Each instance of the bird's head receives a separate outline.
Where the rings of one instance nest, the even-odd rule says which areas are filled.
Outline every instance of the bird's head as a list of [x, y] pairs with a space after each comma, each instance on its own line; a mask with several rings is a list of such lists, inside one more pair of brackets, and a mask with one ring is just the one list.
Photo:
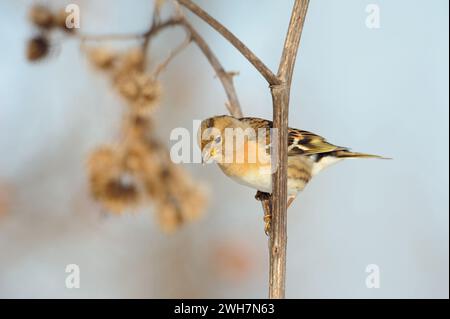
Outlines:
[[223, 157], [223, 150], [225, 133], [225, 129], [230, 128], [234, 129], [241, 126], [240, 122], [235, 118], [231, 116], [224, 115], [222, 116], [217, 116], [209, 118], [201, 122], [201, 125], [198, 132], [198, 143], [202, 153], [202, 161], [207, 163], [213, 161], [215, 161], [220, 163]]

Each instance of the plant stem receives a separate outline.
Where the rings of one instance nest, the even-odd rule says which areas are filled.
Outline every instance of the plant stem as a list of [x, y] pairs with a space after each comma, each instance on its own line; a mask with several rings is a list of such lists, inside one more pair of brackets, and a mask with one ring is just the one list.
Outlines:
[[273, 103], [273, 121], [274, 129], [278, 129], [277, 139], [276, 170], [272, 177], [272, 219], [271, 232], [269, 242], [270, 265], [269, 270], [269, 298], [285, 298], [286, 270], [287, 230], [287, 198], [288, 138], [288, 117], [291, 82], [298, 49], [308, 6], [310, 0], [296, 0], [294, 5], [281, 59], [279, 69], [278, 76], [282, 84], [271, 86], [271, 90]]
[[[278, 131], [276, 145], [278, 146], [274, 153], [274, 165], [278, 165], [272, 177], [272, 192], [271, 201], [266, 199], [262, 201], [265, 214], [272, 215], [272, 222], [269, 241], [269, 255], [270, 260], [269, 275], [269, 298], [285, 298], [286, 268], [287, 226], [287, 163], [288, 117], [290, 90], [295, 63], [308, 6], [310, 0], [296, 0], [293, 8], [277, 76], [241, 41], [223, 25], [190, 0], [176, 0], [182, 5], [195, 14], [212, 27], [231, 43], [260, 73], [268, 82], [271, 89], [273, 105], [273, 117], [274, 129]], [[271, 204], [271, 212], [268, 211]]]
[[185, 7], [195, 14], [216, 30], [218, 32], [234, 46], [237, 50], [243, 54], [246, 59], [261, 73], [270, 85], [279, 84], [280, 82], [278, 78], [256, 55], [241, 41], [231, 32], [224, 26], [201, 8], [190, 0], [177, 0], [177, 2]]
[[145, 52], [146, 51], [150, 43], [151, 38], [155, 36], [157, 33], [165, 28], [177, 25], [182, 26], [186, 31], [191, 41], [197, 45], [212, 67], [220, 80], [228, 99], [226, 106], [232, 116], [239, 118], [243, 116], [238, 97], [234, 86], [232, 73], [225, 71], [225, 70], [217, 57], [203, 38], [195, 29], [183, 15], [179, 12], [177, 16], [171, 18], [163, 22], [152, 25], [148, 31], [144, 35], [145, 40], [143, 44]]
[[203, 38], [193, 27], [186, 19], [183, 24], [187, 30], [191, 35], [192, 39], [197, 45], [209, 62], [215, 71], [216, 75], [220, 80], [228, 98], [228, 102], [226, 106], [232, 116], [239, 118], [243, 116], [243, 115], [237, 95], [234, 85], [233, 80], [233, 74], [225, 71], [223, 67], [217, 57]]

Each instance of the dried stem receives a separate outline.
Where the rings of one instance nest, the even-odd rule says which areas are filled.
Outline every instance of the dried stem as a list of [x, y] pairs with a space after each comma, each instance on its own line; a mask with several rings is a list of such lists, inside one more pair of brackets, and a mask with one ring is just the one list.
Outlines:
[[283, 82], [288, 83], [289, 87], [291, 82], [296, 59], [304, 24], [309, 4], [309, 0], [296, 0], [294, 6], [292, 13], [290, 22], [285, 42], [281, 60], [279, 67], [278, 76], [279, 78], [283, 79]]
[[144, 35], [145, 40], [143, 44], [145, 52], [147, 50], [151, 39], [161, 30], [168, 27], [178, 25], [183, 27], [186, 31], [191, 41], [195, 43], [212, 66], [217, 76], [220, 80], [227, 96], [228, 100], [226, 106], [230, 113], [232, 115], [236, 117], [242, 117], [242, 113], [240, 105], [234, 85], [231, 73], [226, 72], [219, 60], [203, 38], [195, 29], [183, 15], [180, 11], [176, 16], [162, 23], [153, 24], [149, 30]]
[[161, 31], [169, 27], [180, 25], [184, 19], [181, 17], [178, 16], [170, 18], [169, 19], [163, 22], [159, 22], [159, 19], [154, 19], [152, 24], [148, 31], [146, 31], [143, 35], [144, 40], [143, 45], [143, 47], [145, 52], [145, 54], [148, 49], [150, 42], [151, 39], [155, 36]]
[[81, 34], [75, 33], [75, 37], [77, 35], [82, 42], [93, 41], [93, 42], [98, 41], [116, 41], [133, 40], [137, 40], [144, 39], [144, 34], [107, 34], [103, 35]]
[[296, 0], [293, 8], [277, 76], [243, 43], [223, 25], [190, 0], [176, 0], [182, 5], [198, 16], [212, 27], [231, 43], [264, 77], [270, 85], [273, 104], [273, 118], [274, 128], [278, 130], [277, 141], [278, 148], [274, 158], [277, 167], [272, 177], [272, 194], [270, 199], [261, 199], [265, 215], [272, 215], [272, 222], [269, 241], [270, 267], [269, 274], [269, 298], [285, 298], [286, 258], [287, 236], [287, 164], [288, 114], [291, 82], [307, 9], [309, 4], [309, 0]]
[[[226, 28], [202, 9], [190, 0], [176, 0], [176, 2], [184, 6], [211, 26], [223, 36], [257, 69], [270, 85], [273, 104], [273, 118], [274, 128], [278, 129], [276, 158], [277, 168], [272, 177], [272, 193], [269, 198], [261, 198], [265, 215], [272, 215], [272, 221], [269, 240], [270, 268], [269, 275], [269, 298], [285, 298], [287, 230], [287, 150], [288, 130], [288, 115], [290, 91], [292, 77], [304, 23], [309, 3], [309, 0], [296, 0], [292, 12], [277, 76], [272, 72], [251, 50]], [[143, 47], [147, 51], [151, 38], [165, 28], [178, 25], [183, 26], [190, 36], [191, 40], [196, 43], [215, 71], [225, 90], [228, 99], [227, 108], [234, 117], [243, 117], [233, 82], [233, 74], [225, 71], [221, 64], [206, 42], [181, 13], [163, 22], [156, 18], [148, 31], [143, 34], [131, 36], [127, 35], [113, 36], [83, 36], [81, 40], [97, 40], [121, 38], [144, 38]]]
[[189, 34], [184, 41], [182, 43], [169, 53], [165, 60], [160, 63], [155, 69], [154, 74], [155, 80], [159, 76], [162, 71], [166, 69], [166, 68], [175, 57], [179, 54], [192, 42], [192, 38]]
[[288, 160], [287, 156], [288, 126], [288, 114], [291, 82], [298, 49], [308, 6], [310, 0], [296, 0], [293, 8], [279, 69], [278, 76], [283, 83], [279, 85], [271, 86], [271, 90], [273, 103], [273, 118], [274, 128], [278, 130], [277, 141], [278, 149], [276, 162], [278, 166], [272, 177], [272, 221], [270, 238], [269, 243], [270, 265], [269, 274], [269, 298], [285, 298], [286, 264], [287, 234], [287, 172]]
[[220, 80], [225, 90], [228, 99], [228, 103], [226, 105], [231, 115], [238, 118], [242, 117], [243, 115], [234, 85], [233, 80], [233, 74], [225, 71], [220, 62], [216, 56], [212, 51], [206, 42], [187, 20], [184, 20], [184, 25], [191, 35], [192, 39], [197, 45], [209, 62], [215, 71], [217, 76]]
[[[213, 68], [223, 87], [227, 96], [228, 101], [226, 106], [231, 115], [238, 118], [243, 116], [238, 98], [233, 81], [233, 73], [225, 71], [217, 57], [203, 38], [187, 20], [180, 12], [175, 16], [161, 22], [157, 18], [146, 32], [139, 34], [127, 34], [105, 35], [79, 35], [81, 42], [90, 41], [132, 40], [136, 40], [143, 39], [142, 45], [145, 53], [147, 52], [152, 38], [156, 36], [161, 31], [167, 28], [175, 26], [180, 26], [184, 28], [188, 34], [190, 41], [195, 42]], [[179, 48], [175, 49], [167, 59], [155, 70], [157, 75], [164, 69], [174, 56], [180, 52], [186, 46], [184, 42]]]
[[257, 56], [241, 41], [231, 32], [224, 26], [201, 8], [190, 0], [177, 0], [177, 2], [185, 7], [195, 14], [212, 27], [217, 31], [233, 45], [260, 73], [266, 79], [269, 84], [274, 85], [280, 83], [279, 79]]

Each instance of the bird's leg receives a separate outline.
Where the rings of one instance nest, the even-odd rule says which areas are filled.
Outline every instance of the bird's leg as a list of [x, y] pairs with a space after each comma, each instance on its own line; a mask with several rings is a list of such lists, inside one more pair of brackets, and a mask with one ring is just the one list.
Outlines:
[[257, 191], [256, 196], [255, 194], [255, 199], [259, 201], [269, 200], [271, 196], [271, 194], [270, 193], [260, 192], [262, 191]]
[[287, 208], [289, 208], [291, 204], [292, 204], [296, 197], [296, 195], [290, 195], [292, 196], [288, 196], [287, 204]]
[[264, 229], [266, 235], [268, 236], [270, 231], [271, 219], [272, 215], [271, 214], [271, 202], [272, 204], [271, 198], [271, 194], [258, 191], [255, 196], [255, 199], [261, 201], [263, 208], [264, 211], [264, 215], [263, 219], [265, 224]]
[[[262, 202], [263, 209], [264, 211], [264, 215], [263, 219], [265, 224], [264, 229], [266, 235], [269, 236], [270, 232], [272, 215], [271, 212], [271, 207], [272, 203], [271, 198], [271, 194], [258, 191], [255, 196], [255, 200], [256, 199]], [[291, 207], [290, 206], [293, 202], [296, 197], [296, 195], [289, 195], [287, 201], [287, 208]]]
[[272, 215], [269, 210], [269, 214], [265, 209], [264, 214], [264, 218], [263, 216], [264, 224], [264, 231], [267, 236], [271, 235], [270, 234], [271, 225]]

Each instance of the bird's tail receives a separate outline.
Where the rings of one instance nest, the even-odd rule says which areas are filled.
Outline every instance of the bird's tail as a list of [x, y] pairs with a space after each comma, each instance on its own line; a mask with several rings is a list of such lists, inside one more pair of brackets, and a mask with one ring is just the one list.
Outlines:
[[369, 154], [364, 153], [352, 152], [348, 150], [341, 150], [334, 152], [334, 154], [332, 154], [338, 158], [343, 158], [341, 159], [348, 158], [368, 158], [387, 159], [392, 159], [390, 158], [389, 158], [377, 155]]

